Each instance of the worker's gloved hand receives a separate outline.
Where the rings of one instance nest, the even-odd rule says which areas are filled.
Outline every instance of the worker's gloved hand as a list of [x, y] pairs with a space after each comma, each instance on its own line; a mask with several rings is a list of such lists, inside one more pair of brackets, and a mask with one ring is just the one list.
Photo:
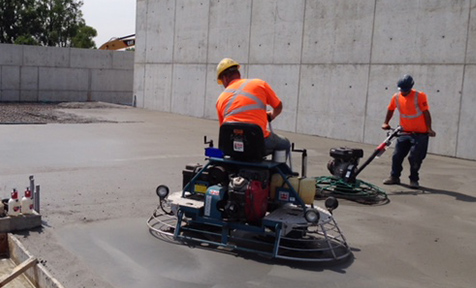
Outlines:
[[272, 115], [272, 111], [267, 111], [267, 116], [268, 122], [270, 122], [274, 119]]
[[383, 123], [381, 127], [383, 130], [387, 130], [391, 129], [391, 126], [389, 124], [384, 123], [384, 125]]

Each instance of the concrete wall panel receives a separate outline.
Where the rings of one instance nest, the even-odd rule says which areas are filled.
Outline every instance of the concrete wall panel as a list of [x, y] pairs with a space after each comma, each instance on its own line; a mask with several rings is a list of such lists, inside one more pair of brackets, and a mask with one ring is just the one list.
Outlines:
[[133, 80], [130, 76], [130, 71], [124, 70], [97, 69], [99, 70], [91, 70], [91, 89], [94, 91], [129, 91], [133, 85]]
[[469, 22], [468, 41], [467, 50], [466, 63], [476, 64], [476, 1], [471, 1], [470, 18]]
[[104, 91], [101, 91], [97, 92], [92, 92], [91, 95], [91, 101], [99, 101], [103, 102], [120, 104], [127, 105], [132, 105], [132, 100], [133, 100], [130, 92], [126, 91], [118, 91], [110, 92]]
[[[153, 19], [156, 19], [160, 17], [154, 17], [156, 13], [153, 9], [153, 6], [149, 11], [148, 6], [148, 0], [136, 0], [136, 26], [135, 24], [136, 29], [135, 34], [136, 34], [135, 51], [135, 63], [146, 63], [146, 44], [147, 26], [151, 23]], [[150, 32], [152, 33], [152, 29]]]
[[206, 89], [205, 98], [204, 117], [208, 119], [218, 119], [216, 109], [216, 102], [220, 94], [224, 89], [222, 85], [218, 85], [216, 79], [216, 64], [212, 63], [213, 64], [207, 65], [207, 72]]
[[23, 61], [22, 65], [27, 66], [32, 66], [55, 67], [70, 67], [70, 49], [61, 48], [57, 47], [49, 47], [27, 46], [23, 46]]
[[466, 47], [469, 0], [457, 0], [453, 1], [441, 0], [422, 1], [404, 0], [399, 1], [387, 0], [376, 0], [376, 8], [372, 54], [372, 61], [379, 63], [426, 63], [430, 64], [436, 61], [440, 63], [463, 63]]
[[368, 80], [368, 65], [306, 65], [301, 68], [301, 80], [298, 109], [297, 126], [297, 132], [353, 141], [363, 141], [363, 133], [365, 109], [365, 98], [366, 84]]
[[263, 64], [267, 64], [300, 63], [305, 0], [297, 1], [275, 0], [273, 1], [254, 1], [253, 5], [251, 29], [250, 42], [250, 63]]
[[114, 69], [131, 70], [131, 66], [130, 63], [134, 63], [134, 58], [136, 54], [135, 52], [131, 51], [121, 51], [121, 53], [115, 53], [112, 51], [109, 52], [112, 54], [112, 69]]
[[[475, 148], [476, 138], [475, 128], [476, 122], [476, 112], [475, 114], [476, 104], [476, 65], [468, 65], [466, 68], [465, 73], [463, 93], [461, 104], [460, 119], [457, 143], [456, 157], [471, 159], [476, 159], [476, 152]], [[441, 131], [441, 136], [446, 138], [445, 131]]]
[[112, 51], [97, 50], [79, 49], [71, 49], [70, 58], [71, 56], [70, 63], [71, 67], [84, 68], [108, 69], [112, 68], [112, 62], [113, 64], [112, 58], [113, 54]]
[[38, 67], [21, 67], [21, 80], [20, 78], [21, 84], [21, 89], [32, 90], [36, 90], [38, 89], [39, 71]]
[[208, 32], [208, 23], [209, 1], [183, 0], [177, 0], [176, 5], [176, 16], [174, 42], [174, 63], [207, 63]]
[[36, 89], [34, 90], [21, 90], [20, 93], [20, 97], [19, 101], [24, 102], [37, 102], [38, 100], [38, 90]]
[[374, 9], [374, 0], [354, 1], [332, 1], [321, 0], [317, 1], [306, 1], [302, 58], [302, 63], [369, 63]]
[[16, 102], [20, 101], [20, 94], [19, 90], [3, 90], [2, 92], [1, 90], [1, 95], [0, 100], [3, 101], [12, 102]]
[[147, 1], [147, 17], [148, 21], [146, 27], [146, 33], [145, 37], [146, 47], [145, 46], [147, 63], [172, 63], [174, 50], [175, 10], [175, 1], [171, 0], [166, 0], [162, 1]]
[[173, 70], [172, 100], [171, 105], [171, 112], [186, 115], [197, 117], [204, 117], [205, 87], [206, 65], [191, 65], [175, 64]]
[[223, 58], [230, 57], [244, 63], [248, 63], [251, 13], [252, 0], [242, 0], [238, 1], [232, 0], [225, 0], [221, 1], [210, 1], [210, 6], [208, 42], [208, 63], [217, 63]]
[[[134, 75], [133, 92], [134, 90], [133, 96], [133, 100], [136, 107], [145, 108], [144, 103], [147, 99], [152, 97], [145, 97], [145, 75], [146, 65], [145, 64], [136, 62], [134, 65]], [[155, 109], [151, 104], [150, 109]]]
[[[88, 49], [64, 48], [14, 45], [10, 44], [0, 44], [0, 101], [50, 101], [54, 102], [63, 101], [86, 101], [91, 100], [108, 102], [131, 105], [133, 97], [133, 92], [134, 75], [133, 71], [134, 63], [134, 52], [126, 51], [107, 51]], [[98, 93], [101, 92], [116, 92], [117, 96], [110, 93]], [[4, 63], [13, 63], [8, 66]]]
[[89, 75], [88, 70], [84, 69], [74, 69], [60, 68], [47, 67], [39, 69], [39, 90], [61, 90], [76, 91], [74, 90], [87, 91], [89, 88]]
[[19, 65], [22, 63], [23, 53], [23, 46], [4, 44], [0, 43], [0, 65]]
[[171, 95], [172, 85], [172, 70], [173, 66], [171, 64], [167, 65], [160, 65], [156, 64], [147, 66], [145, 72], [145, 92], [147, 95], [151, 95], [154, 97], [147, 97], [144, 102], [144, 107], [154, 107], [151, 109], [167, 112], [171, 112], [171, 101], [172, 93]]
[[38, 97], [38, 101], [43, 102], [84, 102], [88, 101], [88, 95], [87, 91], [82, 92], [78, 91], [68, 91], [48, 90], [40, 90], [39, 93]]
[[6, 90], [16, 90], [20, 88], [20, 67], [18, 66], [2, 66], [1, 72], [2, 76], [2, 88]]

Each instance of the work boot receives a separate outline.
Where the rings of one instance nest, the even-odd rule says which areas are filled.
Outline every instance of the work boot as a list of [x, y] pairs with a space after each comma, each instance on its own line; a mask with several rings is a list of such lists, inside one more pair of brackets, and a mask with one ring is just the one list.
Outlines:
[[382, 182], [384, 183], [382, 184], [389, 185], [400, 184], [400, 179], [397, 177], [391, 176]]
[[419, 183], [420, 182], [411, 180], [410, 183], [409, 187], [412, 189], [417, 189], [421, 186], [419, 186]]

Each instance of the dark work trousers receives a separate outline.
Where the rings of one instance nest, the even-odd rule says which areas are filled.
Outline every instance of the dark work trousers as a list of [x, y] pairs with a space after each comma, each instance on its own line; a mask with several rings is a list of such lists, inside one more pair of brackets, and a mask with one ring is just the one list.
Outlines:
[[406, 156], [409, 154], [408, 160], [410, 164], [410, 181], [419, 181], [419, 171], [422, 163], [427, 153], [429, 138], [428, 134], [418, 133], [403, 135], [398, 137], [396, 143], [395, 149], [392, 158], [392, 167], [391, 176], [399, 178], [403, 169], [402, 164]]
[[265, 139], [265, 146], [267, 153], [265, 154], [270, 154], [275, 150], [286, 150], [287, 154], [289, 154], [290, 147], [291, 145], [289, 140], [283, 136], [271, 132], [269, 136]]

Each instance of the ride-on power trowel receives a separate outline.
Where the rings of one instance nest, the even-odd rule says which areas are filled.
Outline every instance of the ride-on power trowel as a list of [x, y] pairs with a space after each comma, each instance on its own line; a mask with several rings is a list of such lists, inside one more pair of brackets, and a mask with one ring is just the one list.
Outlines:
[[[171, 193], [166, 185], [157, 186], [156, 192], [159, 197], [159, 204], [147, 222], [152, 235], [164, 240], [218, 248], [222, 250], [245, 251], [269, 257], [297, 261], [318, 262], [344, 260], [351, 255], [350, 249], [333, 216], [333, 212], [339, 204], [334, 196], [325, 199], [325, 209], [315, 205], [314, 200], [316, 189], [314, 178], [307, 178], [294, 172], [285, 161], [269, 159], [265, 150], [263, 132], [258, 125], [243, 123], [224, 123], [220, 128], [218, 149], [214, 146], [212, 141], [203, 140], [209, 146], [205, 148], [206, 164], [197, 164], [187, 165], [183, 173], [182, 191]], [[306, 150], [295, 150], [293, 145], [292, 152], [301, 152], [305, 162]]]

